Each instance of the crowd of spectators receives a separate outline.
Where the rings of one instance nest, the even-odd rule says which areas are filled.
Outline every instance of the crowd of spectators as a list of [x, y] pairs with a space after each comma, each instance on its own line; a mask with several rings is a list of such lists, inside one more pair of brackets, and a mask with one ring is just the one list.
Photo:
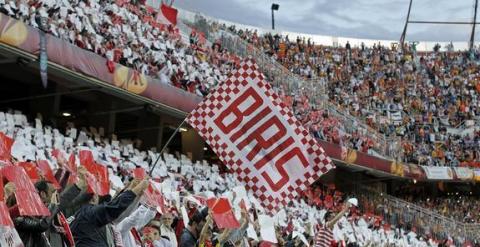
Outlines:
[[[155, 23], [152, 17], [153, 10], [138, 3], [123, 1], [110, 2], [82, 1], [67, 2], [63, 1], [8, 1], [0, 4], [0, 11], [8, 15], [19, 19], [35, 27], [39, 27], [39, 19], [48, 18], [48, 33], [107, 58], [109, 62], [116, 62], [135, 69], [144, 74], [159, 79], [163, 82], [183, 89], [195, 94], [203, 96], [207, 94], [209, 89], [226, 79], [228, 74], [240, 58], [224, 50], [220, 42], [208, 45], [201, 33], [194, 30], [189, 34], [181, 34], [179, 30], [171, 25]], [[340, 132], [331, 125], [323, 126], [320, 131], [317, 125], [312, 125], [312, 131], [317, 131], [316, 136], [329, 140], [337, 140]], [[366, 142], [359, 142], [357, 138], [341, 134], [345, 144], [366, 151], [372, 142], [362, 137]], [[330, 117], [330, 123], [336, 119]]]
[[403, 187], [393, 194], [397, 197], [407, 202], [412, 203], [421, 207], [432, 211], [449, 218], [453, 219], [458, 222], [468, 223], [472, 223], [476, 224], [480, 223], [480, 214], [472, 213], [480, 209], [478, 203], [478, 197], [474, 196], [472, 192], [441, 192], [441, 194], [434, 196], [429, 196], [429, 193], [425, 191], [425, 189], [421, 187]]
[[[106, 138], [101, 128], [76, 129], [71, 123], [64, 133], [43, 124], [39, 118], [32, 125], [21, 113], [6, 113], [0, 112], [0, 133], [3, 145], [6, 138], [14, 138], [9, 159], [2, 153], [1, 169], [10, 166], [23, 167], [35, 185], [35, 190], [51, 212], [50, 217], [36, 217], [23, 215], [17, 203], [20, 199], [13, 181], [5, 181], [4, 198], [15, 227], [26, 246], [49, 246], [41, 244], [49, 242], [53, 246], [69, 246], [64, 227], [59, 220], [61, 212], [67, 219], [76, 246], [178, 246], [258, 246], [304, 246], [320, 240], [316, 238], [320, 227], [331, 223], [332, 240], [339, 246], [356, 243], [362, 246], [422, 246], [435, 245], [441, 240], [424, 238], [409, 231], [391, 226], [378, 225], [371, 215], [366, 215], [346, 202], [346, 196], [331, 186], [327, 188], [315, 186], [300, 198], [279, 211], [273, 218], [277, 244], [267, 243], [262, 232], [266, 226], [259, 219], [268, 214], [250, 193], [242, 193], [242, 187], [231, 172], [221, 173], [218, 166], [202, 162], [193, 163], [184, 155], [163, 154], [151, 176], [141, 179], [134, 174], [140, 168], [149, 171], [159, 154], [154, 151], [141, 151], [135, 147], [139, 142]], [[206, 209], [204, 201], [208, 198], [227, 198], [241, 227], [231, 230], [219, 229], [212, 217], [212, 209]], [[96, 164], [108, 170], [109, 193], [102, 196], [92, 189], [87, 159], [83, 156], [85, 150], [89, 151]], [[35, 180], [26, 163], [31, 163], [38, 167], [44, 160], [55, 175], [55, 180], [41, 172]], [[145, 194], [153, 187], [163, 194], [165, 209], [160, 210]], [[248, 207], [236, 206], [242, 195]], [[340, 215], [332, 221], [334, 213]], [[220, 241], [221, 245], [210, 245]], [[72, 167], [78, 168], [73, 173]]]
[[459, 222], [470, 223], [480, 223], [480, 216], [474, 212], [479, 211], [478, 198], [466, 195], [467, 196], [457, 196], [454, 195], [450, 196], [444, 196], [432, 198], [425, 198], [415, 197], [411, 196], [402, 198], [405, 200], [427, 209], [434, 211], [444, 216], [454, 219]]
[[[414, 232], [426, 239], [432, 238], [448, 240], [452, 242], [457, 246], [465, 245], [465, 243], [473, 243], [469, 241], [479, 237], [476, 221], [478, 220], [475, 213], [469, 213], [466, 211], [476, 210], [478, 202], [478, 198], [470, 196], [462, 197], [425, 196], [423, 200], [420, 195], [410, 194], [405, 193], [404, 200], [381, 193], [366, 190], [364, 191], [357, 191], [356, 195], [361, 203], [362, 210], [365, 214], [376, 218], [378, 221], [398, 226], [404, 229]], [[472, 206], [468, 210], [466, 205]]]
[[[233, 27], [215, 25], [219, 28], [229, 30], [262, 50], [292, 72], [305, 78], [318, 80], [320, 84], [326, 85], [329, 101], [369, 126], [382, 136], [402, 138], [397, 144], [401, 152], [393, 158], [423, 165], [480, 167], [478, 148], [480, 136], [479, 130], [466, 133], [449, 131], [449, 127], [467, 126], [478, 121], [480, 82], [478, 78], [478, 52], [453, 52], [451, 48], [444, 52], [438, 51], [421, 53], [416, 51], [415, 44], [405, 45], [404, 49], [394, 46], [390, 48], [381, 45], [353, 47], [349, 44], [344, 47], [337, 47], [317, 45], [309, 39], [298, 37], [292, 40], [287, 36], [267, 34], [261, 35], [252, 30], [238, 30]], [[135, 69], [144, 74], [199, 95], [203, 96], [218, 83], [225, 80], [239, 58], [224, 50], [220, 41], [209, 45], [202, 33], [194, 30], [189, 34], [182, 34], [176, 27], [166, 24], [158, 24], [152, 16], [155, 11], [138, 2], [118, 1], [30, 1], [22, 0], [0, 2], [0, 12], [19, 19], [35, 27], [39, 27], [39, 19], [48, 18], [48, 33], [105, 57], [112, 62], [116, 62]], [[374, 145], [386, 146], [362, 131], [342, 128], [342, 120], [309, 104], [307, 96], [286, 94], [298, 114], [317, 137], [366, 152], [375, 150]]]
[[79, 1], [22, 0], [18, 1], [0, 1], [0, 12], [21, 20], [32, 26], [39, 28], [41, 18], [47, 18], [46, 31], [59, 38], [107, 58], [109, 62], [115, 62], [135, 69], [142, 74], [157, 78], [163, 83], [170, 84], [196, 94], [203, 96], [208, 92], [209, 88], [224, 80], [231, 66], [229, 54], [217, 48], [207, 47], [199, 34], [187, 34], [185, 38], [174, 25], [157, 23], [154, 18], [156, 11], [137, 1]]
[[[219, 173], [218, 167], [198, 162], [194, 164], [185, 156], [164, 155], [152, 175], [152, 179], [133, 179], [132, 171], [139, 167], [148, 170], [159, 155], [152, 151], [139, 151], [131, 141], [110, 140], [95, 128], [78, 131], [71, 125], [64, 135], [55, 129], [44, 127], [38, 119], [32, 127], [22, 114], [0, 114], [0, 131], [16, 140], [12, 149], [12, 159], [4, 163], [33, 162], [45, 159], [56, 174], [64, 174], [66, 160], [52, 153], [55, 149], [66, 156], [71, 153], [78, 162], [80, 150], [90, 150], [96, 161], [106, 166], [111, 180], [112, 195], [100, 197], [87, 191], [88, 172], [79, 167], [78, 182], [65, 183], [59, 188], [44, 180], [35, 183], [36, 190], [55, 217], [39, 218], [21, 216], [15, 201], [15, 189], [11, 182], [5, 185], [5, 198], [16, 227], [27, 247], [48, 240], [54, 246], [67, 246], [57, 218], [59, 211], [69, 218], [75, 242], [80, 246], [123, 246], [139, 246], [138, 241], [151, 246], [176, 246], [187, 235], [200, 240], [200, 246], [210, 246], [214, 242], [230, 243], [237, 247], [240, 242], [260, 244], [266, 242], [247, 234], [247, 226], [252, 225], [254, 234], [259, 235], [260, 227], [257, 215], [265, 213], [258, 204], [252, 213], [235, 208], [242, 227], [234, 231], [220, 230], [202, 206], [185, 200], [192, 194], [203, 198], [225, 196], [233, 202], [232, 191], [239, 186], [231, 173]], [[372, 47], [332, 47], [320, 46], [302, 38], [291, 41], [286, 37], [271, 34], [259, 35], [254, 31], [232, 29], [228, 29], [258, 47], [294, 73], [327, 85], [329, 100], [382, 134], [401, 136], [405, 161], [426, 165], [479, 166], [479, 132], [457, 135], [450, 133], [446, 128], [477, 120], [480, 109], [477, 97], [480, 90], [477, 53], [441, 52], [418, 53], [413, 46], [387, 48], [379, 45]], [[208, 46], [201, 33], [191, 32], [187, 41], [174, 26], [154, 23], [151, 9], [137, 2], [107, 1], [32, 1], [21, 0], [17, 1], [0, 1], [0, 11], [38, 28], [40, 18], [48, 18], [48, 33], [107, 58], [109, 62], [116, 62], [135, 69], [144, 74], [202, 96], [206, 95], [211, 88], [226, 78], [238, 59], [223, 49], [220, 42]], [[301, 200], [284, 209], [286, 220], [276, 218], [276, 237], [281, 246], [302, 246], [303, 241], [312, 243], [315, 239], [310, 211], [318, 225], [325, 224], [324, 216], [329, 212], [343, 212], [345, 196], [336, 190], [314, 188]], [[340, 218], [337, 224], [332, 225], [335, 241], [339, 243], [358, 243], [369, 246], [420, 246], [435, 245], [432, 237], [418, 235], [406, 228], [393, 228], [378, 216], [350, 208], [347, 215]], [[341, 121], [325, 111], [309, 104], [308, 96], [283, 94], [284, 101], [292, 106], [298, 118], [311, 130], [315, 137], [367, 152], [375, 144], [373, 140], [356, 132], [346, 132], [341, 127]], [[464, 198], [439, 198], [416, 202], [423, 206], [464, 222], [479, 222], [471, 209], [475, 201]], [[144, 199], [143, 192], [152, 184], [159, 187], [165, 195], [169, 209], [161, 213]], [[454, 201], [463, 206], [453, 212], [448, 208]], [[189, 210], [185, 216], [178, 205]], [[185, 219], [192, 223], [184, 226]]]
[[[386, 47], [379, 43], [371, 47], [352, 47], [349, 43], [344, 47], [323, 46], [301, 37], [294, 39], [276, 34], [259, 35], [255, 30], [239, 30], [232, 26], [222, 28], [234, 33], [263, 51], [292, 72], [304, 78], [318, 80], [319, 84], [325, 85], [329, 101], [387, 137], [401, 137], [403, 161], [432, 166], [462, 166], [479, 167], [480, 163], [480, 132], [477, 128], [467, 132], [455, 131], [450, 128], [463, 130], [474, 125], [478, 126], [480, 110], [480, 85], [478, 65], [480, 57], [477, 50], [470, 52], [453, 52], [451, 48], [441, 52], [439, 45], [433, 52], [417, 52], [414, 44], [405, 44], [404, 50], [396, 46]], [[344, 133], [348, 136], [339, 138], [350, 138], [353, 133]]]

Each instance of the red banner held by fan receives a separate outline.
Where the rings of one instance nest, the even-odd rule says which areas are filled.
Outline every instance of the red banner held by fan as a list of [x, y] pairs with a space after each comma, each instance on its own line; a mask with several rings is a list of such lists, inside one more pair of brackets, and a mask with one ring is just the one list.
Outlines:
[[11, 138], [7, 136], [2, 132], [0, 132], [0, 160], [9, 161], [11, 158], [11, 148], [13, 144], [14, 140]]
[[108, 170], [106, 166], [100, 164], [96, 164], [96, 177], [98, 181], [99, 186], [99, 190], [98, 192], [100, 196], [108, 195], [110, 191], [110, 183], [108, 174]]
[[49, 216], [50, 214], [49, 210], [43, 203], [34, 186], [23, 168], [18, 166], [6, 166], [1, 169], [1, 174], [9, 181], [14, 183], [15, 187], [15, 196], [19, 210], [21, 216]]
[[40, 176], [38, 173], [37, 167], [34, 163], [28, 162], [18, 162], [17, 165], [18, 166], [22, 167], [24, 169], [28, 176], [34, 183], [40, 180]]
[[66, 218], [62, 212], [59, 212], [57, 216], [60, 224], [63, 228], [65, 233], [64, 234], [68, 242], [69, 243], [67, 243], [69, 247], [74, 247], [75, 245], [74, 239], [70, 228], [68, 222]]
[[47, 160], [40, 160], [36, 162], [39, 169], [46, 181], [50, 182], [55, 188], [56, 189], [60, 189], [61, 187], [54, 175], [52, 170]]
[[157, 14], [157, 18], [156, 19], [157, 23], [161, 24], [165, 24], [169, 25], [170, 24], [175, 25], [177, 24], [177, 20], [178, 10], [170, 6], [166, 5], [162, 3], [160, 10]]
[[156, 190], [152, 184], [150, 184], [144, 194], [144, 199], [146, 203], [150, 206], [156, 207], [158, 211], [162, 214], [166, 212], [165, 209], [165, 204], [163, 196], [158, 190]]
[[96, 172], [96, 164], [94, 160], [92, 152], [89, 150], [80, 150], [79, 153], [80, 164], [84, 166], [90, 173], [95, 174]]
[[133, 171], [133, 176], [135, 179], [142, 180], [146, 177], [146, 172], [144, 168], [138, 167], [140, 168], [135, 168]]
[[73, 153], [72, 153], [69, 158], [67, 163], [65, 167], [70, 173], [68, 184], [73, 184], [77, 182], [78, 181], [78, 177], [77, 166], [75, 162], [76, 160], [75, 154]]
[[95, 164], [94, 173], [92, 173], [88, 171], [85, 173], [85, 177], [87, 185], [87, 192], [102, 196], [108, 195], [110, 191], [110, 182], [108, 178], [108, 172], [107, 167], [104, 166], [99, 164]]
[[233, 213], [232, 208], [227, 198], [211, 198], [207, 200], [207, 204], [210, 209], [212, 213], [213, 219], [218, 227], [218, 228], [222, 229], [226, 228], [231, 229], [239, 228], [240, 224]]

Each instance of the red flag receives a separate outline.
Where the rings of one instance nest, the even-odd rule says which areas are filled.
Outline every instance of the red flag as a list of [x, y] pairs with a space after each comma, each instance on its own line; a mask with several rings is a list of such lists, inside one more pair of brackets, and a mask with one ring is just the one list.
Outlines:
[[37, 216], [49, 216], [50, 212], [42, 202], [40, 197], [31, 181], [28, 177], [24, 169], [18, 166], [6, 166], [1, 169], [2, 175], [10, 181], [14, 183], [15, 187], [15, 195], [20, 214], [20, 215]]
[[139, 168], [135, 168], [133, 171], [133, 177], [136, 179], [143, 180], [145, 178], [146, 174], [146, 173], [145, 169], [144, 169], [140, 167]]
[[57, 215], [59, 222], [63, 228], [65, 232], [64, 234], [68, 242], [69, 246], [70, 247], [74, 247], [75, 245], [73, 236], [67, 220], [62, 212], [59, 212]]
[[212, 197], [212, 198], [207, 199], [206, 203], [208, 208], [210, 208], [210, 209], [214, 207], [216, 202], [217, 202], [217, 198]]
[[95, 174], [96, 172], [96, 164], [93, 157], [92, 152], [89, 150], [80, 150], [79, 154], [80, 164], [84, 166], [90, 173]]
[[175, 25], [177, 24], [177, 20], [178, 10], [170, 6], [166, 5], [162, 3], [160, 10], [157, 14], [157, 23], [169, 25], [170, 24]]
[[144, 194], [144, 199], [146, 203], [150, 206], [153, 206], [160, 210], [160, 213], [165, 213], [165, 204], [164, 199], [161, 193], [153, 187], [151, 183]]
[[291, 110], [285, 105], [265, 80], [253, 60], [246, 60], [241, 64], [239, 69], [233, 71], [232, 76], [209, 94], [188, 117], [188, 122], [207, 142], [227, 167], [236, 172], [240, 181], [244, 183], [247, 189], [252, 191], [262, 204], [271, 212], [275, 211], [280, 205], [285, 205], [303, 191], [312, 183], [334, 166], [321, 147], [296, 118]]
[[232, 208], [227, 198], [220, 198], [218, 199], [212, 198], [207, 201], [207, 206], [211, 209], [212, 213], [213, 219], [218, 227], [218, 228], [222, 229], [227, 228], [232, 229], [239, 228], [240, 224], [235, 217], [234, 212], [233, 214]]
[[108, 174], [108, 170], [106, 166], [100, 164], [96, 164], [96, 171], [97, 169], [96, 177], [98, 181], [99, 185], [99, 190], [98, 192], [100, 196], [108, 195], [110, 191], [110, 183]]
[[24, 169], [28, 176], [34, 183], [41, 179], [40, 178], [40, 177], [37, 170], [37, 166], [33, 163], [29, 162], [19, 162], [16, 164]]
[[110, 183], [108, 175], [108, 171], [107, 167], [100, 164], [98, 164], [94, 163], [90, 168], [91, 170], [86, 169], [88, 172], [86, 174], [87, 190], [89, 193], [93, 193], [98, 195], [101, 196], [108, 195], [110, 191]]
[[38, 160], [37, 163], [39, 169], [46, 181], [52, 183], [55, 188], [56, 189], [60, 189], [61, 187], [54, 175], [54, 174], [47, 160]]
[[9, 161], [11, 158], [11, 148], [13, 144], [14, 140], [11, 138], [7, 136], [2, 132], [0, 132], [0, 160], [2, 160]]
[[73, 184], [77, 182], [78, 180], [77, 170], [77, 166], [75, 162], [75, 155], [73, 152], [70, 156], [66, 166], [65, 166], [68, 171], [70, 172], [69, 180], [68, 182], [69, 184]]
[[85, 178], [87, 185], [87, 192], [90, 193], [96, 194], [98, 195], [100, 191], [100, 186], [98, 182], [96, 177], [92, 174], [90, 172], [86, 172], [85, 174]]

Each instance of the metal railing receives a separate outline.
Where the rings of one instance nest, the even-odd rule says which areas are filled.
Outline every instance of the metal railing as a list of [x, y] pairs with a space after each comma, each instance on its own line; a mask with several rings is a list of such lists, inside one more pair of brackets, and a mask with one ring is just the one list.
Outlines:
[[331, 116], [340, 120], [343, 126], [337, 126], [347, 134], [358, 133], [362, 136], [370, 138], [374, 144], [373, 149], [377, 154], [387, 158], [398, 160], [402, 160], [402, 150], [400, 138], [396, 137], [387, 138], [385, 135], [380, 133], [346, 111], [329, 101], [326, 90], [326, 83], [319, 78], [313, 79], [307, 79], [293, 73], [279, 63], [272, 57], [268, 56], [263, 50], [247, 42], [240, 37], [226, 30], [222, 30], [219, 26], [208, 22], [204, 16], [197, 14], [194, 21], [189, 24], [205, 34], [207, 40], [213, 43], [219, 40], [224, 48], [240, 57], [251, 57], [255, 59], [259, 67], [270, 83], [278, 90], [282, 89], [286, 93], [292, 95], [303, 95], [308, 97], [310, 105], [318, 109], [326, 110]]
[[[455, 126], [453, 126], [453, 128], [458, 129], [478, 128], [480, 128], [480, 117], [477, 117], [477, 118], [469, 120], [464, 120], [460, 123]], [[473, 125], [469, 126], [467, 126], [467, 121], [473, 121]]]
[[414, 229], [417, 234], [425, 236], [429, 235], [437, 239], [444, 239], [451, 237], [455, 242], [458, 247], [467, 240], [472, 241], [480, 241], [480, 224], [471, 224], [458, 222], [451, 218], [439, 214], [435, 212], [392, 196], [386, 195], [365, 187], [361, 185], [357, 185], [354, 191], [354, 193], [362, 203], [360, 203], [360, 207], [364, 212], [373, 209], [368, 205], [375, 205], [374, 214], [382, 216], [384, 221], [395, 226], [401, 226], [408, 229]]

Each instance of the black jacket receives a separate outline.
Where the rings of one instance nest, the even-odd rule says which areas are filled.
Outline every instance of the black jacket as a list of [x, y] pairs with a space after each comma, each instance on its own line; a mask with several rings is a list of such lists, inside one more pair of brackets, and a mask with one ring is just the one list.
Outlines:
[[45, 232], [50, 229], [51, 224], [53, 219], [59, 211], [58, 207], [51, 205], [49, 208], [52, 216], [41, 218], [25, 216], [16, 217], [13, 221], [14, 221], [14, 225], [25, 247], [49, 247], [47, 237]]
[[90, 198], [86, 196], [85, 197], [86, 193], [87, 192], [83, 191], [74, 184], [69, 186], [68, 186], [64, 189], [59, 198], [59, 203], [60, 201], [59, 207], [61, 211], [65, 215], [66, 219], [75, 214], [76, 211], [84, 204], [88, 203], [88, 202]]
[[197, 246], [197, 238], [186, 228], [184, 228], [180, 238], [179, 245], [181, 247], [193, 247]]
[[72, 214], [76, 205], [82, 203], [76, 198], [80, 198], [81, 191], [75, 184], [66, 188], [60, 196], [60, 204], [57, 206], [50, 204], [49, 209], [51, 213], [51, 217], [42, 218], [23, 216], [18, 217], [14, 219], [14, 224], [25, 247], [45, 247], [49, 246], [47, 241], [49, 241], [51, 247], [61, 247], [65, 246], [64, 241], [65, 240], [63, 234], [57, 233], [52, 224], [57, 215], [57, 213], [61, 211], [65, 212], [66, 211]]
[[125, 191], [108, 203], [99, 205], [85, 204], [75, 214], [75, 218], [70, 226], [75, 241], [76, 247], [108, 247], [108, 241], [105, 237], [105, 235], [101, 233], [104, 226], [113, 221], [122, 214], [123, 211], [127, 209], [130, 204], [135, 200], [136, 196], [132, 191]]

